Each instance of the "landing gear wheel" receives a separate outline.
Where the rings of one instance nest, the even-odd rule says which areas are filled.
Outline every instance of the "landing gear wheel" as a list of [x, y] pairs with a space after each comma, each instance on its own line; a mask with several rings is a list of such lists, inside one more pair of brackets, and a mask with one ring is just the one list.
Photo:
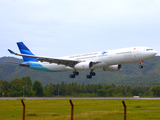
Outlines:
[[91, 79], [93, 77], [91, 75], [87, 75], [86, 77], [87, 79]]
[[140, 63], [139, 68], [142, 69], [143, 67], [143, 61], [140, 61]]
[[90, 72], [90, 76], [95, 76], [97, 74], [94, 72]]
[[143, 65], [138, 65], [140, 66], [138, 67], [142, 69], [143, 67]]
[[75, 71], [72, 73], [75, 75], [79, 75], [79, 72]]
[[71, 78], [75, 78], [75, 75], [74, 74], [70, 74], [69, 78], [70, 77]]

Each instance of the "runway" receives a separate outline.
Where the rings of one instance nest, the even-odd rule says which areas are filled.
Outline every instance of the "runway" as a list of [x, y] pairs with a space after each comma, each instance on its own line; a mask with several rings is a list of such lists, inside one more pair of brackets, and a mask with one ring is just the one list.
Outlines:
[[126, 97], [0, 97], [0, 100], [17, 100], [21, 99], [30, 100], [34, 100], [49, 99], [51, 100], [54, 99], [52, 100], [57, 99], [67, 99], [65, 100], [73, 99], [77, 99], [81, 100], [85, 99], [100, 100], [160, 100], [160, 98], [140, 98]]

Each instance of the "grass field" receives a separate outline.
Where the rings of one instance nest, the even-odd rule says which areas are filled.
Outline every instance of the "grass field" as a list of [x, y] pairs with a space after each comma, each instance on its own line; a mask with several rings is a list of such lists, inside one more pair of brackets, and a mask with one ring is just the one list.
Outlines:
[[[124, 110], [122, 102], [122, 100], [93, 100], [89, 99], [85, 100], [78, 100], [74, 99], [72, 101], [74, 105], [74, 120], [123, 120], [124, 118]], [[69, 101], [70, 100], [64, 100], [60, 99], [54, 100], [47, 100], [43, 99], [45, 100], [24, 100], [24, 102], [26, 106], [26, 120], [70, 120], [71, 118], [71, 107]], [[127, 120], [159, 120], [160, 118], [160, 101], [158, 100], [124, 100], [126, 104], [127, 108]], [[0, 100], [0, 120], [22, 120], [22, 111], [23, 107], [21, 101], [22, 100]]]

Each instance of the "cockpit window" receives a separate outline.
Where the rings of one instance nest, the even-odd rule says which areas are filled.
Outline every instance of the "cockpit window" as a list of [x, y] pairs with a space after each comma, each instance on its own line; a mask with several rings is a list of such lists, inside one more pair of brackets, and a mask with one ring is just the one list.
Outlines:
[[146, 49], [146, 51], [152, 51], [154, 49]]

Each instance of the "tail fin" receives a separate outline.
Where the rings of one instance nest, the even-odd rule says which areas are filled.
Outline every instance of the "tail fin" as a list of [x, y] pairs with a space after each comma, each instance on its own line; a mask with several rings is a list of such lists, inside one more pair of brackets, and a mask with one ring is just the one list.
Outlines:
[[[25, 46], [23, 42], [17, 42], [18, 47], [21, 53], [22, 54], [33, 55], [34, 57], [34, 54]], [[26, 63], [26, 61], [36, 61], [37, 63], [37, 59], [33, 58], [25, 57], [23, 55], [23, 59]]]

